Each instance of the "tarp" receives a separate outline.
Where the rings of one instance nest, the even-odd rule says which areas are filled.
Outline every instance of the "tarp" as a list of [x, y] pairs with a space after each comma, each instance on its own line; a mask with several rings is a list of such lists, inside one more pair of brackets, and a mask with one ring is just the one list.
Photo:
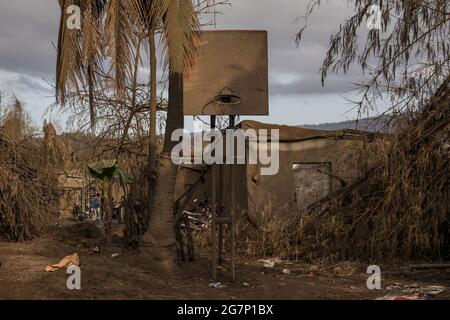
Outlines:
[[67, 268], [73, 265], [78, 266], [80, 265], [80, 261], [79, 257], [77, 253], [72, 254], [74, 255], [67, 256], [62, 259], [58, 264], [54, 264], [46, 266], [44, 270], [46, 272], [54, 272], [60, 270], [64, 268]]

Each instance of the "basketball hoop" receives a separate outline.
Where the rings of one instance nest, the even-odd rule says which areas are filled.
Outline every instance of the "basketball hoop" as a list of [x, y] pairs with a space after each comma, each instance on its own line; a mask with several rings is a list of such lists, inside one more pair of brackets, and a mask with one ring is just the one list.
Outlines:
[[240, 104], [242, 100], [239, 96], [232, 94], [231, 90], [227, 89], [226, 89], [219, 95], [218, 95], [211, 100], [216, 104], [228, 106], [231, 106]]

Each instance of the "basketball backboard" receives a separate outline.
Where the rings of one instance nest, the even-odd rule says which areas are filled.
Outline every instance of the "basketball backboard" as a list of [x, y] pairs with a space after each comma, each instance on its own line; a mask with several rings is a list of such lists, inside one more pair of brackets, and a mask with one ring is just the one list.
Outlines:
[[184, 82], [184, 115], [268, 115], [268, 60], [267, 31], [223, 30], [225, 31], [203, 31], [198, 51], [198, 56], [192, 70], [185, 73]]

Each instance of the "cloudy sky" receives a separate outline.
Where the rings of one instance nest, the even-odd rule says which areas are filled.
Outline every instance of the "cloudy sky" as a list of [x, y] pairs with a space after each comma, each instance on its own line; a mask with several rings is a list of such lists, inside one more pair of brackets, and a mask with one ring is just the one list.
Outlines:
[[[325, 2], [322, 8], [313, 16], [300, 47], [297, 48], [294, 41], [296, 33], [302, 24], [302, 20], [308, 0], [232, 0], [232, 6], [222, 8], [223, 14], [217, 16], [217, 29], [261, 29], [269, 31], [270, 117], [255, 117], [260, 121], [296, 125], [348, 120], [355, 117], [355, 111], [349, 111], [352, 107], [345, 99], [354, 82], [361, 80], [357, 70], [349, 74], [330, 77], [325, 87], [321, 87], [319, 71], [331, 34], [343, 19], [351, 13], [346, 0], [336, 0]], [[44, 112], [53, 102], [53, 92], [47, 82], [51, 82], [54, 77], [56, 54], [53, 44], [57, 42], [57, 31], [59, 20], [59, 8], [56, 0], [0, 0], [0, 91], [8, 95], [13, 92], [24, 101], [35, 122], [40, 123], [46, 118], [56, 121], [60, 114]]]

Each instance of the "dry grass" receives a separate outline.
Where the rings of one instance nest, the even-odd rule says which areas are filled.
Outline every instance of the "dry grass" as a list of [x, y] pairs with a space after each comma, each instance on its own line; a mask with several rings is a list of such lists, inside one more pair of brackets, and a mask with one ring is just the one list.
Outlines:
[[1, 119], [0, 128], [0, 237], [7, 240], [20, 241], [32, 239], [48, 228], [55, 222], [58, 215], [58, 207], [57, 172], [47, 160], [42, 141], [33, 137], [30, 133], [29, 128], [23, 118], [20, 104], [17, 100], [11, 110]]

